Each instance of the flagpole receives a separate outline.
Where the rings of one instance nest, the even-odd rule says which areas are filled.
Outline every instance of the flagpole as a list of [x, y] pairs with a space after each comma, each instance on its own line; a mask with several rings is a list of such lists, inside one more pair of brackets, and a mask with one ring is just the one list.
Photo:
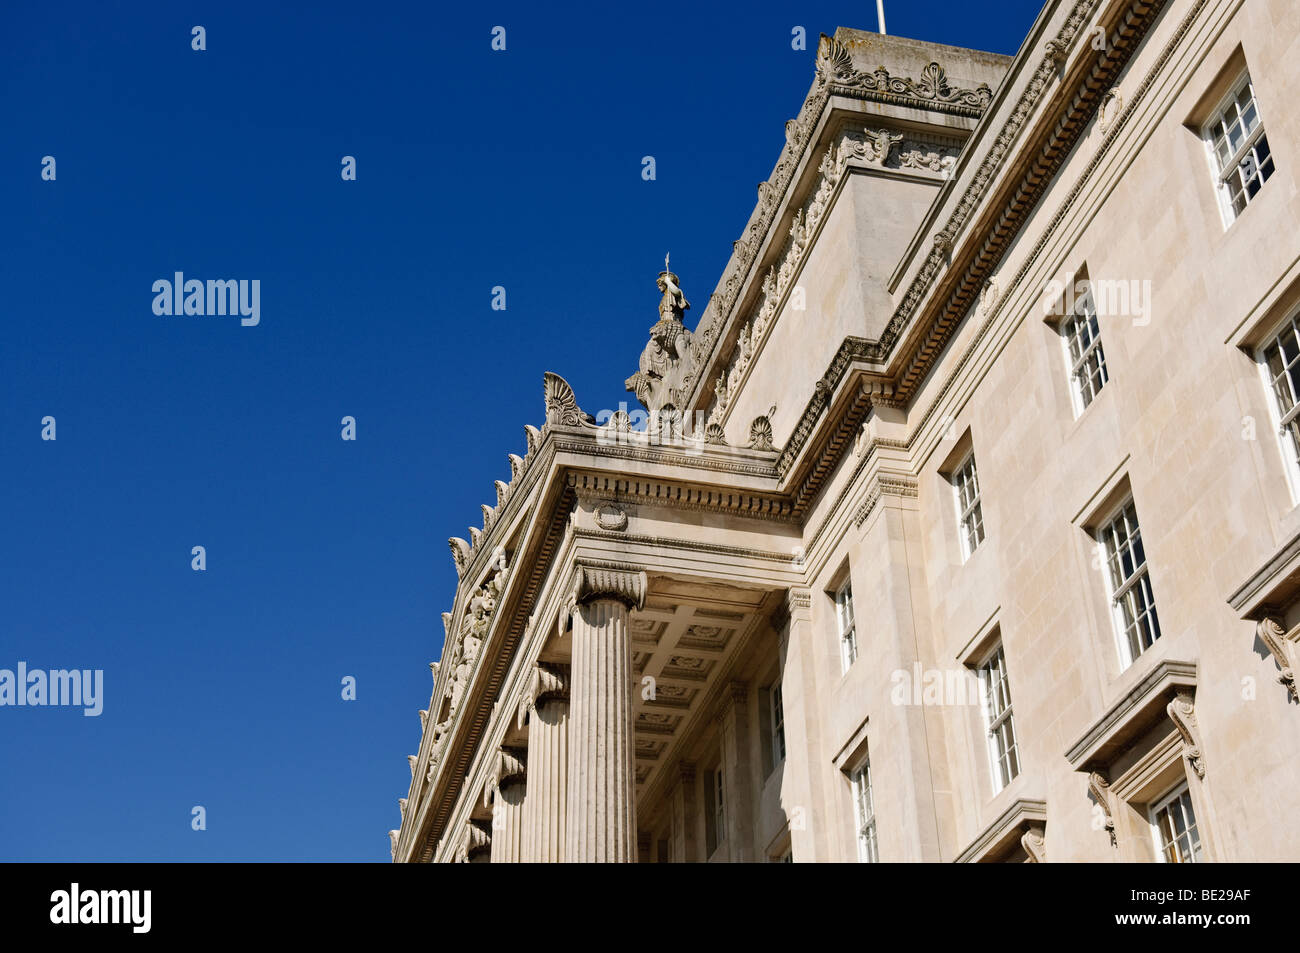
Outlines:
[[879, 33], [882, 35], [886, 35], [886, 27], [884, 11], [883, 0], [877, 0], [877, 6]]

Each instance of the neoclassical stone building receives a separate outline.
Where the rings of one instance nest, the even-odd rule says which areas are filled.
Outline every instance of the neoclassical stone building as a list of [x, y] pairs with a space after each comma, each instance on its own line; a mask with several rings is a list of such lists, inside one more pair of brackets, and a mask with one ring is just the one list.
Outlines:
[[691, 311], [689, 285], [664, 263], [657, 321], [626, 385], [644, 411], [588, 414], [562, 377], [546, 373], [540, 414], [469, 540], [450, 540], [459, 583], [417, 753], [391, 850], [398, 861], [1187, 861], [1300, 859], [1300, 698], [1300, 195], [1300, 7], [1292, 0], [1049, 0], [1015, 58], [843, 29], [821, 40], [812, 87], [707, 307]]

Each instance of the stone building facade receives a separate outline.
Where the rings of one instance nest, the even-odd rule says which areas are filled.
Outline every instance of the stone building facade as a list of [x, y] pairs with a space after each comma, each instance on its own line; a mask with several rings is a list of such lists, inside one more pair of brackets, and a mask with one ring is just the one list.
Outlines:
[[627, 385], [645, 411], [587, 414], [561, 376], [544, 376], [543, 414], [469, 539], [450, 540], [459, 583], [412, 772], [391, 846], [395, 861], [1247, 861], [1300, 859], [1300, 697], [1300, 421], [1300, 109], [1300, 7], [1291, 0], [1049, 0], [1014, 58], [844, 29], [821, 39], [812, 87], [718, 285], [691, 331], [685, 282], [664, 262], [657, 323]]

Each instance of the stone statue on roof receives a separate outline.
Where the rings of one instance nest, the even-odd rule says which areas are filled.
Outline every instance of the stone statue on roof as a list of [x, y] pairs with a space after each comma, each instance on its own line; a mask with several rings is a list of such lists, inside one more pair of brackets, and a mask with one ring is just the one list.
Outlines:
[[649, 330], [650, 338], [640, 358], [638, 372], [626, 380], [626, 386], [649, 411], [656, 412], [670, 405], [680, 411], [679, 401], [684, 397], [679, 390], [691, 368], [691, 332], [684, 327], [683, 314], [690, 306], [680, 286], [680, 279], [669, 267], [670, 258], [665, 256], [665, 269], [659, 273], [656, 283], [661, 294], [658, 322]]
[[690, 305], [680, 287], [678, 276], [669, 269], [669, 255], [665, 255], [665, 270], [660, 273], [657, 279], [657, 285], [662, 295], [659, 310], [660, 320], [673, 320], [682, 323], [684, 311], [689, 309]]

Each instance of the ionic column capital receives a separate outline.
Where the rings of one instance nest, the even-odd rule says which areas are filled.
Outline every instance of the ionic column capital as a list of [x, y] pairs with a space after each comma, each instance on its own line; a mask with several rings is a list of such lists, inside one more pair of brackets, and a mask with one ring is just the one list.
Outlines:
[[511, 780], [525, 776], [525, 765], [518, 752], [513, 749], [502, 747], [497, 752], [494, 758], [487, 778], [484, 783], [483, 800], [484, 807], [490, 807], [492, 798], [502, 785]]
[[646, 571], [595, 566], [577, 565], [574, 571], [568, 600], [570, 607], [601, 599], [613, 599], [621, 602], [630, 610], [643, 608], [648, 586], [648, 579]]
[[516, 715], [516, 725], [519, 730], [523, 728], [531, 712], [535, 710], [538, 703], [549, 698], [560, 698], [567, 699], [569, 695], [569, 666], [560, 664], [533, 665], [532, 671], [527, 677], [519, 698]]
[[460, 863], [468, 862], [470, 854], [483, 849], [490, 849], [491, 835], [474, 821], [470, 820], [466, 824], [455, 854], [455, 862]]
[[748, 698], [749, 684], [744, 681], [734, 680], [727, 683], [723, 688], [713, 719], [718, 722], [725, 722], [735, 708], [744, 706]]

